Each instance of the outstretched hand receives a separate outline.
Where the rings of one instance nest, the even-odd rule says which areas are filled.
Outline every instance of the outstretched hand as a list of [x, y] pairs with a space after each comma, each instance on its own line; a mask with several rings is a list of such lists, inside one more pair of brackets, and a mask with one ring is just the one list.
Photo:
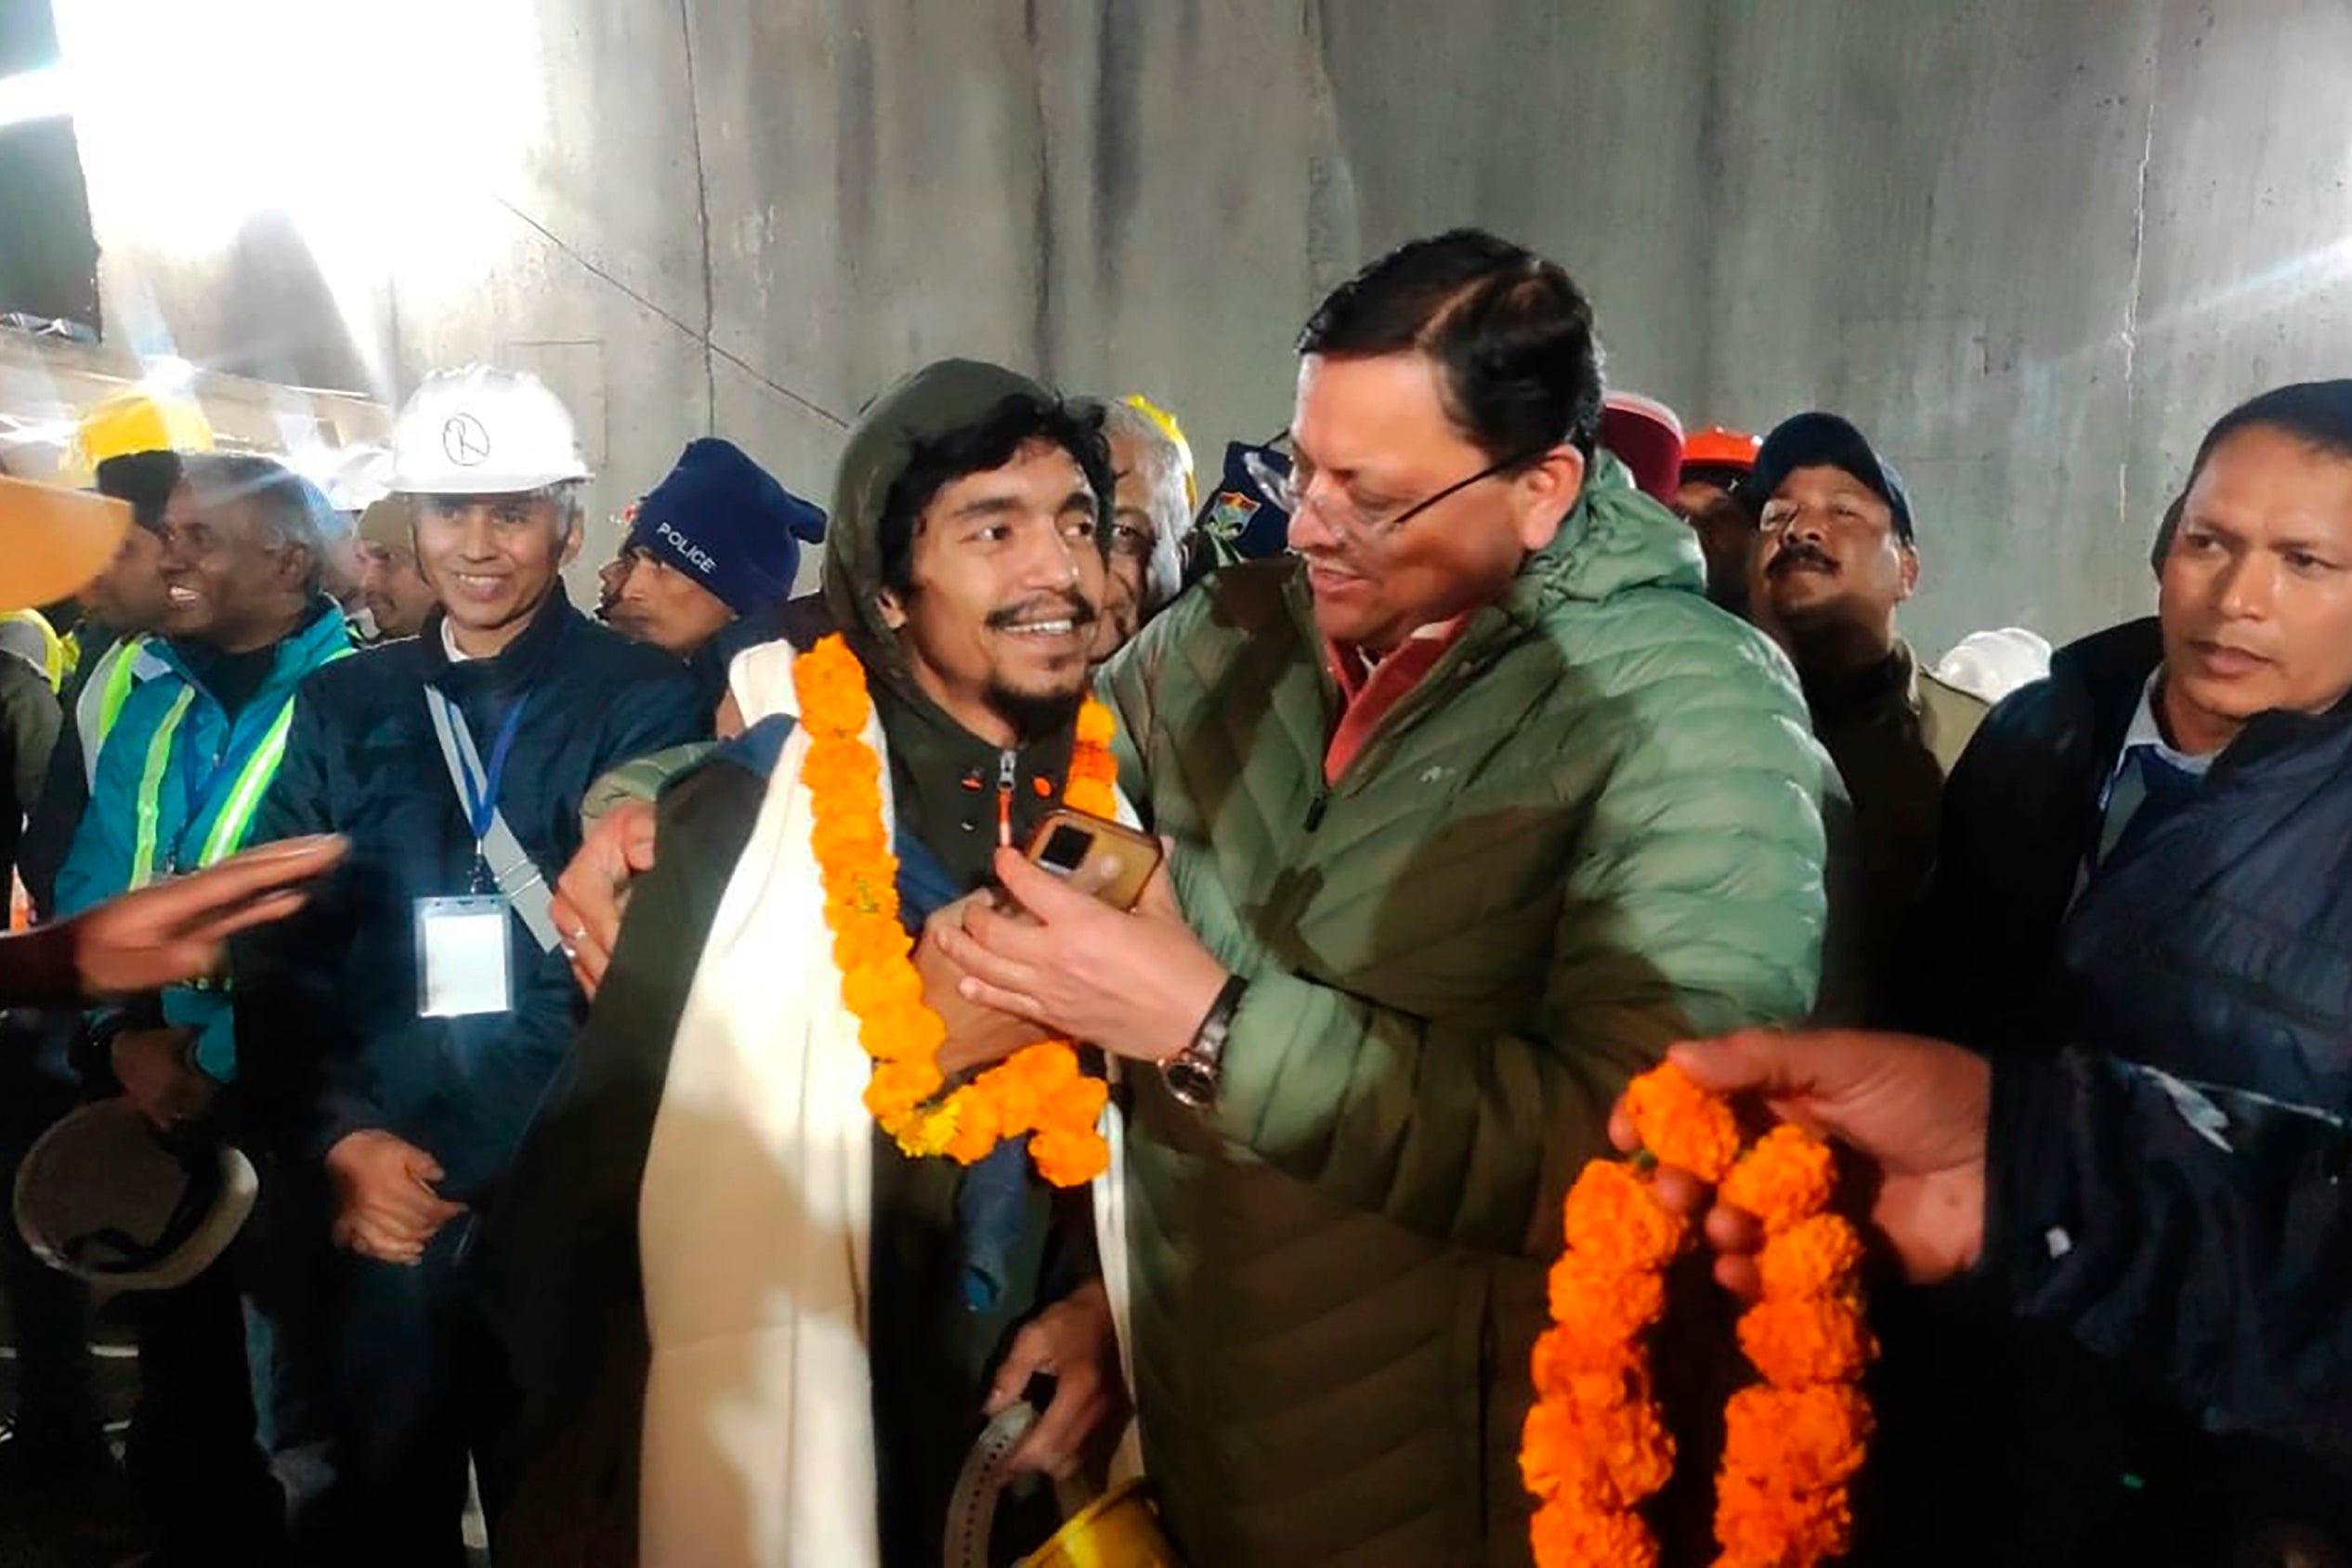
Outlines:
[[213, 973], [220, 963], [225, 939], [245, 929], [284, 918], [301, 908], [307, 896], [301, 884], [326, 872], [347, 853], [347, 841], [334, 835], [285, 840], [242, 853], [208, 869], [112, 898], [65, 922], [59, 929], [70, 943], [73, 970], [85, 995], [93, 1000], [138, 994]]
[[[1869, 1222], [1914, 1284], [1944, 1281], [1973, 1265], [1981, 1249], [1984, 1230], [1986, 1145], [1991, 1100], [1991, 1067], [1982, 1057], [1946, 1042], [1899, 1034], [1849, 1030], [1750, 1031], [1673, 1046], [1668, 1057], [1695, 1081], [1720, 1093], [1755, 1097], [1775, 1116], [1852, 1149], [1868, 1162], [1875, 1185]], [[1713, 1201], [1709, 1188], [1688, 1171], [1661, 1168], [1655, 1187], [1662, 1200], [1685, 1214], [1705, 1213], [1705, 1235], [1718, 1253], [1715, 1275], [1727, 1288], [1751, 1299], [1759, 1288], [1755, 1256], [1763, 1239], [1754, 1216]], [[1609, 1134], [1619, 1148], [1630, 1151], [1639, 1142], [1622, 1104], [1613, 1114]]]

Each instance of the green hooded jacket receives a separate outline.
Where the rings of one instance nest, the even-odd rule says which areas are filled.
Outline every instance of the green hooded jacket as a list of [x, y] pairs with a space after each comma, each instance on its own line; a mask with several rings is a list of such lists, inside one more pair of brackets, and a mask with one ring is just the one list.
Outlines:
[[1256, 563], [1222, 571], [1156, 620], [1106, 672], [1130, 796], [1173, 848], [1175, 886], [1194, 928], [1249, 985], [1233, 1026], [1219, 1098], [1205, 1115], [1176, 1103], [1154, 1073], [1136, 1074], [1128, 1147], [1136, 1379], [1147, 1464], [1189, 1562], [1223, 1568], [1526, 1563], [1529, 1511], [1516, 1465], [1531, 1344], [1546, 1318], [1545, 1271], [1561, 1248], [1560, 1201], [1583, 1162], [1606, 1151], [1604, 1118], [1621, 1087], [1679, 1039], [1805, 1014], [1818, 983], [1825, 915], [1823, 798], [1829, 774], [1787, 662], [1762, 635], [1707, 604], [1692, 536], [1604, 457], [1560, 533], [1380, 724], [1336, 785], [1326, 788], [1322, 760], [1342, 702], [1297, 562]]

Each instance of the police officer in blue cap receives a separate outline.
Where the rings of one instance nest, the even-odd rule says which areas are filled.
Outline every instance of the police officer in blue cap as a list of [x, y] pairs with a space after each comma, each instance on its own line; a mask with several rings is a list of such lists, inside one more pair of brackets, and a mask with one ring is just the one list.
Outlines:
[[606, 619], [621, 634], [689, 660], [733, 621], [772, 610], [788, 596], [797, 569], [800, 543], [822, 539], [825, 516], [817, 506], [792, 494], [732, 442], [707, 437], [690, 442], [671, 472], [638, 505], [626, 541]]

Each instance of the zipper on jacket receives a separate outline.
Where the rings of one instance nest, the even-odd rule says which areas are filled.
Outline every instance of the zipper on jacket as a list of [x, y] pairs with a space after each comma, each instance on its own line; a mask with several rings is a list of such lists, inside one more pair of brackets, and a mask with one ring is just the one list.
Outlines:
[[1012, 809], [1016, 776], [1017, 755], [1012, 749], [1000, 751], [999, 762], [997, 797], [998, 835], [1000, 847], [1009, 847], [1013, 844]]

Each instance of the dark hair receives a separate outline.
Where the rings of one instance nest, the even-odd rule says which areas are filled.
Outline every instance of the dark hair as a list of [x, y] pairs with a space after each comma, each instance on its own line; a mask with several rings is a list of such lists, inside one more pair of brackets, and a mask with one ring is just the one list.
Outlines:
[[96, 487], [102, 495], [130, 503], [136, 524], [150, 532], [160, 533], [171, 492], [180, 482], [184, 467], [179, 454], [169, 450], [120, 455], [99, 462], [95, 472]]
[[302, 547], [308, 555], [307, 592], [318, 593], [323, 581], [325, 521], [333, 514], [329, 501], [316, 485], [269, 457], [240, 453], [200, 453], [183, 459], [186, 482], [205, 491], [209, 499], [250, 502], [263, 526], [274, 533], [281, 544]]
[[2183, 515], [2187, 497], [2213, 453], [2232, 436], [2255, 425], [2276, 429], [2327, 455], [2352, 459], [2352, 379], [2291, 384], [2260, 394], [2227, 412], [2207, 431], [2195, 455], [2188, 478], [2165, 511], [2151, 554], [2151, 565], [2160, 573]]
[[913, 548], [922, 513], [942, 490], [960, 478], [1005, 466], [1024, 446], [1040, 439], [1062, 449], [1077, 461], [1096, 499], [1096, 542], [1101, 549], [1107, 542], [1115, 483], [1100, 405], [1015, 394], [1001, 400], [977, 421], [937, 436], [912, 441], [908, 460], [885, 496], [879, 527], [882, 584], [901, 596], [911, 591]]
[[1300, 353], [1361, 357], [1418, 351], [1438, 363], [1449, 416], [1471, 441], [1496, 462], [1545, 451], [1565, 440], [1591, 457], [1601, 417], [1603, 386], [1590, 303], [1561, 267], [1483, 230], [1465, 229], [1407, 243], [1367, 266], [1326, 297], [1300, 333]]

